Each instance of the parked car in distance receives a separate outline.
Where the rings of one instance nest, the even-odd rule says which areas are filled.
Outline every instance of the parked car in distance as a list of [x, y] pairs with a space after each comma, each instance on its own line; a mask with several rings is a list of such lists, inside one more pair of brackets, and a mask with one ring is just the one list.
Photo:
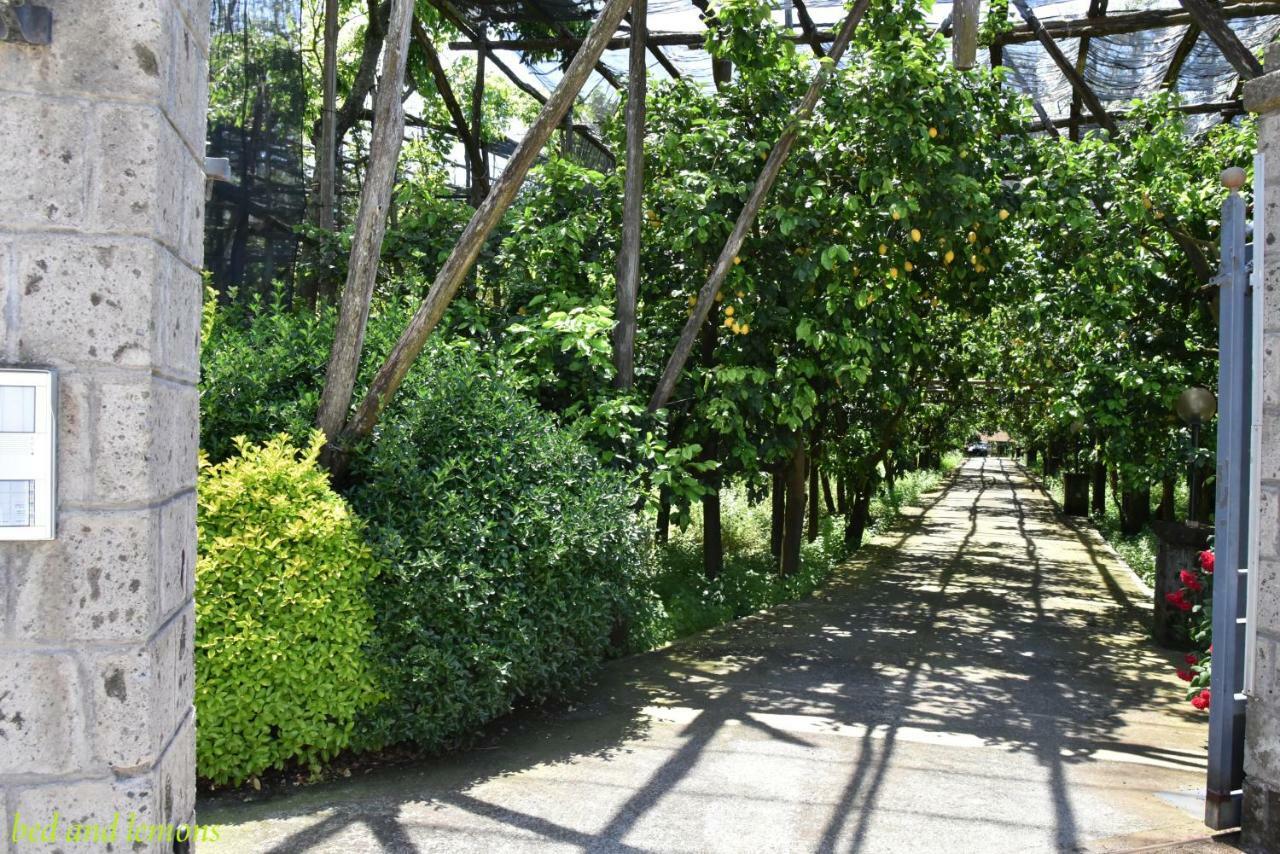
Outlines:
[[989, 451], [987, 443], [983, 442], [976, 442], [966, 446], [966, 453], [970, 456], [977, 456], [984, 457], [988, 456]]

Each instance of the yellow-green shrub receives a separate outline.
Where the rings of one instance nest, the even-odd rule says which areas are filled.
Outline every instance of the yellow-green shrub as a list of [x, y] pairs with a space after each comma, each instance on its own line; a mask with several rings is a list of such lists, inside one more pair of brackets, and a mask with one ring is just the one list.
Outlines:
[[372, 612], [366, 597], [366, 586], [379, 569], [363, 538], [363, 525], [315, 464], [323, 439], [317, 432], [308, 448], [300, 450], [282, 435], [256, 446], [238, 438], [238, 454], [214, 466], [202, 457], [199, 478], [199, 554], [196, 589], [197, 616], [196, 647], [197, 769], [200, 776], [218, 783], [237, 782], [292, 760], [315, 767], [348, 745], [356, 715], [377, 697], [364, 649], [372, 631]]

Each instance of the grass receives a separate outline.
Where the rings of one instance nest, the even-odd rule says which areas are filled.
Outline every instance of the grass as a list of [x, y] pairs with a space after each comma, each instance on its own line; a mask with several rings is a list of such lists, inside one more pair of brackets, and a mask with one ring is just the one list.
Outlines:
[[[1108, 483], [1108, 495], [1103, 516], [1091, 515], [1090, 520], [1107, 541], [1143, 581], [1149, 586], [1154, 586], [1158, 540], [1151, 528], [1146, 526], [1138, 535], [1128, 536], [1121, 533], [1119, 507]], [[1051, 496], [1062, 506], [1064, 499], [1064, 482], [1061, 475], [1047, 476], [1038, 467], [1035, 473]], [[1185, 480], [1179, 480], [1175, 494], [1178, 518], [1184, 518], [1187, 510], [1188, 496]]]
[[[724, 569], [718, 578], [710, 582], [702, 572], [702, 528], [700, 511], [695, 507], [690, 523], [682, 530], [673, 529], [669, 543], [658, 549], [653, 589], [663, 605], [656, 624], [645, 635], [657, 645], [725, 623], [778, 604], [803, 598], [823, 583], [847, 555], [843, 540], [843, 519], [823, 514], [818, 539], [802, 544], [800, 572], [788, 577], [779, 576], [770, 548], [771, 506], [767, 500], [752, 505], [741, 488], [723, 492], [721, 509]], [[960, 454], [947, 454], [940, 470], [906, 472], [898, 478], [892, 490], [883, 490], [872, 502], [869, 535], [884, 530], [894, 522], [903, 508], [918, 503], [920, 495], [936, 488], [946, 474], [963, 462]]]

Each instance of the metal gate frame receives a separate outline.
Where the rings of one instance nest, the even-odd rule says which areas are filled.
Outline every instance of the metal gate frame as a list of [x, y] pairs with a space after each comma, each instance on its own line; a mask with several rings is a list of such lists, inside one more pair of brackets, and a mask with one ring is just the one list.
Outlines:
[[[1250, 567], [1257, 566], [1258, 482], [1255, 471], [1260, 445], [1260, 356], [1262, 241], [1254, 240], [1253, 282], [1250, 278], [1245, 202], [1237, 190], [1243, 183], [1243, 173], [1227, 169], [1222, 178], [1231, 190], [1221, 209], [1221, 269], [1216, 281], [1219, 287], [1219, 418], [1217, 448], [1215, 533], [1215, 580], [1213, 592], [1213, 641], [1205, 824], [1216, 830], [1240, 826], [1243, 800], [1246, 673], [1252, 676], [1249, 610]], [[1261, 234], [1263, 175], [1262, 154], [1255, 157], [1255, 235]]]

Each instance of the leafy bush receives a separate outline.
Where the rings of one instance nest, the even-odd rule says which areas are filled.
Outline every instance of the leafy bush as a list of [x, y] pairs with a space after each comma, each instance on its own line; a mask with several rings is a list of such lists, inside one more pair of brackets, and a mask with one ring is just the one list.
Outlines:
[[289, 310], [278, 295], [271, 303], [256, 297], [246, 303], [233, 303], [224, 307], [207, 307], [202, 348], [201, 414], [201, 449], [216, 463], [235, 453], [235, 438], [241, 436], [260, 442], [284, 431], [299, 444], [305, 443], [312, 427], [333, 334], [334, 313], [330, 310], [319, 316]]
[[379, 627], [375, 648], [385, 674], [386, 700], [370, 721], [370, 745], [411, 741], [430, 749], [448, 745], [524, 699], [537, 699], [580, 681], [620, 636], [626, 620], [635, 616], [645, 556], [633, 506], [633, 489], [625, 476], [599, 468], [589, 451], [511, 385], [502, 362], [488, 360], [470, 348], [432, 344], [385, 415], [376, 443], [358, 453], [353, 466], [361, 478], [350, 494], [389, 567], [372, 589]]
[[357, 713], [369, 703], [375, 687], [365, 650], [372, 628], [372, 612], [365, 593], [379, 569], [362, 537], [362, 525], [315, 464], [322, 440], [318, 432], [301, 452], [283, 435], [258, 446], [237, 442], [238, 454], [215, 466], [202, 457], [199, 481], [196, 662], [197, 756], [200, 775], [217, 783], [238, 782], [293, 760], [315, 767], [349, 744]]

